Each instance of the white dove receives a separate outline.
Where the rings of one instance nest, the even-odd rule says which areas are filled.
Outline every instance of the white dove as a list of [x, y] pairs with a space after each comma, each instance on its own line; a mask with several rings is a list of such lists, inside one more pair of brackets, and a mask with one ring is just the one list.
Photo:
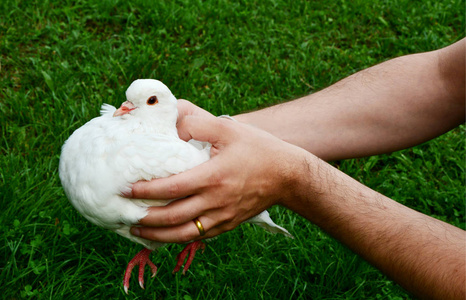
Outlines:
[[[171, 201], [161, 200], [148, 200], [128, 199], [122, 196], [122, 192], [129, 191], [131, 184], [137, 181], [165, 177], [185, 171], [210, 159], [210, 144], [195, 141], [185, 142], [178, 137], [176, 125], [178, 113], [177, 108], [177, 100], [171, 92], [162, 82], [152, 79], [140, 79], [133, 82], [126, 91], [127, 100], [118, 110], [112, 106], [104, 104], [101, 111], [102, 115], [91, 120], [75, 131], [63, 145], [59, 165], [59, 173], [62, 185], [68, 198], [74, 207], [86, 218], [94, 224], [113, 231], [145, 247], [129, 263], [125, 273], [123, 283], [125, 292], [128, 292], [130, 275], [135, 265], [139, 264], [139, 284], [143, 288], [143, 271], [146, 263], [152, 268], [152, 277], [156, 275], [157, 267], [149, 260], [149, 253], [165, 244], [136, 237], [130, 234], [130, 227], [146, 216], [148, 206], [165, 206]], [[287, 230], [275, 224], [270, 218], [268, 212], [265, 211], [247, 221], [258, 225], [273, 233], [281, 233], [292, 238]], [[183, 273], [188, 269], [197, 250], [205, 247], [202, 242], [197, 241], [189, 244], [178, 256], [178, 262], [174, 272], [178, 271], [188, 252], [191, 252], [184, 268]]]

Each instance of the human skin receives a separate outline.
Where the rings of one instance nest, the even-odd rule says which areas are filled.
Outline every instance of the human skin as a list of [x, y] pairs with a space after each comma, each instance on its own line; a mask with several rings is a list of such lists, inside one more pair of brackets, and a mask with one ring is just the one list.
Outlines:
[[296, 212], [317, 225], [367, 260], [408, 290], [423, 298], [442, 299], [465, 299], [466, 235], [463, 230], [410, 209], [372, 190], [323, 161], [385, 153], [416, 145], [442, 134], [464, 122], [465, 101], [465, 39], [450, 46], [436, 51], [399, 57], [359, 72], [319, 92], [300, 99], [261, 110], [236, 116], [238, 122], [216, 118], [188, 102], [180, 101], [179, 134], [185, 140], [192, 138], [212, 143], [212, 159], [189, 171], [167, 178], [133, 184], [132, 197], [164, 199], [182, 198], [165, 207], [151, 208], [148, 216], [141, 220], [142, 227], [133, 229], [133, 234], [163, 242], [183, 242], [200, 239], [198, 230], [192, 221], [197, 216], [202, 223], [208, 238], [232, 229], [244, 221], [273, 205], [281, 205]]

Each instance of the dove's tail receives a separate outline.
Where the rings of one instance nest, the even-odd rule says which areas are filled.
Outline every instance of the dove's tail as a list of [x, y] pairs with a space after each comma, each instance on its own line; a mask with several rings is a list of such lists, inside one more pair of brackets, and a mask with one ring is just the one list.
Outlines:
[[265, 230], [275, 234], [279, 233], [284, 235], [290, 238], [294, 238], [286, 229], [274, 223], [272, 219], [270, 217], [268, 212], [267, 211], [263, 211], [263, 212], [256, 216], [246, 221], [246, 222], [254, 224], [259, 226], [265, 229]]
[[107, 115], [112, 116], [116, 110], [117, 109], [113, 106], [105, 103], [101, 106], [101, 108], [100, 112], [102, 116]]

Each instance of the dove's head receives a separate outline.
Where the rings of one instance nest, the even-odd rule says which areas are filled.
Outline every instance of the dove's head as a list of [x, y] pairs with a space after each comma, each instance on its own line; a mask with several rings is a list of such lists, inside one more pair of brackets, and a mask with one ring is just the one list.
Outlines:
[[151, 124], [156, 127], [159, 126], [169, 126], [176, 130], [177, 110], [177, 100], [166, 85], [157, 80], [151, 79], [140, 79], [133, 81], [126, 91], [126, 95], [127, 101], [122, 104], [119, 109], [115, 111], [113, 117], [134, 118], [140, 119], [141, 123], [146, 123]]

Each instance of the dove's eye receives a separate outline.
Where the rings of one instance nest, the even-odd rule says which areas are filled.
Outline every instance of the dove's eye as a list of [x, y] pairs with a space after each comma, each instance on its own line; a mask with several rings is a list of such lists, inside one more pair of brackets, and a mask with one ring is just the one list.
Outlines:
[[159, 102], [158, 101], [158, 100], [156, 96], [152, 96], [147, 100], [147, 104], [149, 105], [153, 105]]

